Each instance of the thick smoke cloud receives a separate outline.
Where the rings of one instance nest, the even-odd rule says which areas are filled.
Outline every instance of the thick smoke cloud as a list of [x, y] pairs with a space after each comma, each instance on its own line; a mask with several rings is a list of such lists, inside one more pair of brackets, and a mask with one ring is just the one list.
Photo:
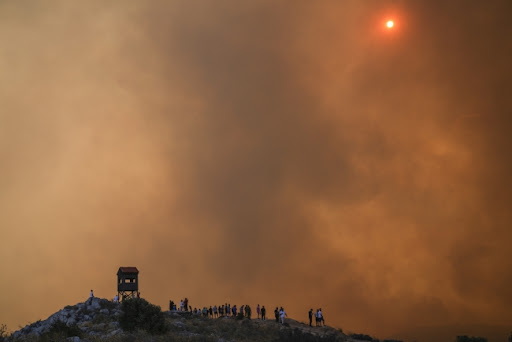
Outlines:
[[[239, 2], [226, 0], [213, 3], [201, 1], [156, 2], [124, 1], [69, 3], [0, 2], [0, 70], [0, 187], [1, 266], [4, 280], [0, 286], [0, 320], [12, 327], [47, 316], [67, 304], [83, 301], [91, 287], [101, 297], [115, 296], [115, 273], [120, 265], [136, 265], [140, 270], [142, 296], [166, 308], [168, 300], [189, 296], [192, 307], [229, 302], [286, 306], [290, 316], [305, 320], [308, 309], [322, 307], [330, 325], [383, 336], [418, 325], [459, 324], [507, 324], [510, 320], [511, 254], [509, 250], [511, 175], [510, 139], [512, 27], [509, 21], [510, 1], [482, 2], [453, 1], [446, 4], [418, 1]], [[397, 31], [385, 33], [380, 23], [389, 16], [397, 17]]]

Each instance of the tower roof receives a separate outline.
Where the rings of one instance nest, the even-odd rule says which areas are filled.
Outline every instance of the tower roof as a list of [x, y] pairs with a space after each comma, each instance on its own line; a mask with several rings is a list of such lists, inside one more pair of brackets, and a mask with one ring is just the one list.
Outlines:
[[118, 271], [118, 275], [120, 273], [133, 273], [138, 274], [139, 272], [137, 268], [135, 267], [120, 267]]

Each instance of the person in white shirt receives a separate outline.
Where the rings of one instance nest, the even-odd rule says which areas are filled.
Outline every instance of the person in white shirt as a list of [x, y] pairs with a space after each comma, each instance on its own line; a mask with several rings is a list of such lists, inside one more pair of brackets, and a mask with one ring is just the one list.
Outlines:
[[283, 307], [281, 307], [279, 313], [281, 320], [281, 321], [283, 325], [285, 321], [285, 317], [287, 317], [287, 315]]
[[119, 296], [116, 294], [114, 298], [114, 303], [119, 303]]
[[180, 300], [180, 310], [183, 311], [184, 311], [184, 304], [183, 300]]

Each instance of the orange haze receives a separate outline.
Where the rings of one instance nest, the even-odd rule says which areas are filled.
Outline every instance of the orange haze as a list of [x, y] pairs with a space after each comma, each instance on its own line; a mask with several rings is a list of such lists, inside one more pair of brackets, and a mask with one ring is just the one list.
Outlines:
[[[306, 321], [308, 309], [322, 307], [329, 325], [383, 337], [415, 327], [457, 324], [510, 325], [512, 314], [511, 184], [512, 30], [511, 1], [393, 1], [389, 0], [305, 1], [147, 1], [126, 0], [58, 1], [0, 1], [0, 321], [11, 329], [45, 317], [65, 306], [85, 300], [91, 287], [99, 297], [114, 297], [118, 266], [138, 266], [142, 296], [167, 310], [169, 299], [189, 298], [192, 307], [225, 303], [286, 307], [291, 317]], [[401, 23], [390, 33], [381, 24], [391, 16]]]

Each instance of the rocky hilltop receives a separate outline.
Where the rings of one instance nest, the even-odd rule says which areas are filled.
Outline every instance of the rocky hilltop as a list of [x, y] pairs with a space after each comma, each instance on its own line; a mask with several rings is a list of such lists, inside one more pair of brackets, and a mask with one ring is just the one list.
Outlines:
[[[118, 319], [122, 312], [120, 305], [105, 299], [95, 298], [88, 303], [84, 302], [72, 306], [68, 306], [51, 315], [45, 320], [32, 323], [13, 333], [10, 338], [12, 340], [29, 341], [45, 339], [54, 340], [54, 337], [64, 337], [72, 341], [91, 340], [102, 340], [109, 337], [123, 334], [123, 330], [120, 328]], [[75, 335], [73, 336], [64, 336], [66, 335]]]
[[[146, 305], [158, 309], [158, 314], [139, 311], [136, 315], [126, 313], [127, 309], [123, 305], [117, 304], [105, 299], [95, 298], [92, 301], [65, 307], [43, 321], [37, 321], [15, 332], [9, 337], [7, 341], [91, 341], [180, 341], [197, 342], [201, 341], [210, 342], [253, 341], [279, 341], [320, 342], [359, 341], [346, 335], [341, 331], [328, 326], [322, 327], [311, 327], [289, 318], [284, 325], [271, 320], [262, 320], [243, 318], [224, 317], [213, 319], [207, 318], [187, 312], [171, 311], [161, 312], [159, 308], [144, 301]], [[134, 321], [146, 319], [155, 320], [147, 315], [153, 315], [160, 320], [158, 332], [141, 329], [127, 329], [126, 321], [129, 315], [133, 316], [128, 318]]]

